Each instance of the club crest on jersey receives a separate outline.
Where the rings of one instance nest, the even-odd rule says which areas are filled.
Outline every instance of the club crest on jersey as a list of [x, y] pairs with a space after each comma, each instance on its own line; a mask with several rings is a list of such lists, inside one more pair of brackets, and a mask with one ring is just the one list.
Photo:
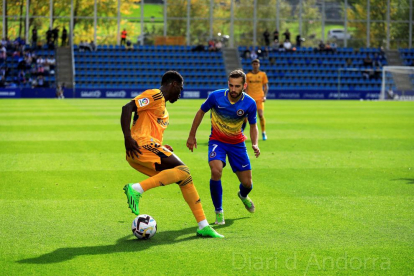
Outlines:
[[237, 115], [239, 116], [243, 116], [244, 114], [244, 110], [240, 109], [238, 110], [237, 111]]
[[142, 107], [143, 107], [149, 104], [149, 99], [147, 98], [142, 98], [144, 99], [139, 99], [138, 102], [139, 106]]

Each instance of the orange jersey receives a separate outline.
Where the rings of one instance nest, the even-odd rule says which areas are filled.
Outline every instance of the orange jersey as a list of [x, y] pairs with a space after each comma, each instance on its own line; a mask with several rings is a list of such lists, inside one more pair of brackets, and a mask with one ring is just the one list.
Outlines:
[[266, 73], [262, 71], [260, 71], [256, 74], [251, 71], [247, 73], [246, 77], [246, 81], [248, 86], [247, 91], [249, 95], [250, 96], [254, 99], [256, 99], [260, 98], [264, 96], [263, 86], [268, 83], [268, 79]]
[[169, 126], [169, 114], [166, 108], [165, 98], [159, 89], [151, 89], [145, 91], [134, 99], [138, 111], [134, 117], [133, 125], [131, 129], [131, 134], [140, 146], [155, 143], [162, 144], [164, 130]]

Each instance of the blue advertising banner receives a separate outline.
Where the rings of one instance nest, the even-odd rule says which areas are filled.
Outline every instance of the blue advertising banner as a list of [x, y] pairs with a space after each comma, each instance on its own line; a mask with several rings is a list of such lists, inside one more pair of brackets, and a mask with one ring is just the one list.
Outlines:
[[[269, 99], [293, 99], [326, 100], [336, 100], [340, 99], [345, 100], [378, 100], [380, 91], [372, 91], [364, 90], [360, 91], [352, 90], [343, 90], [339, 94], [337, 90], [269, 90], [267, 97]], [[98, 89], [76, 89], [75, 92], [71, 89], [65, 89], [64, 94], [65, 98], [124, 98], [131, 99], [142, 93], [146, 88], [138, 89]], [[13, 89], [0, 89], [0, 98], [56, 98], [56, 91], [54, 88], [42, 89], [34, 89], [26, 88], [22, 89], [17, 88]], [[183, 91], [181, 98], [186, 99], [206, 99], [212, 90], [204, 89], [191, 89]]]
[[18, 88], [10, 88], [8, 89], [1, 89], [0, 92], [0, 98], [21, 98], [21, 90]]

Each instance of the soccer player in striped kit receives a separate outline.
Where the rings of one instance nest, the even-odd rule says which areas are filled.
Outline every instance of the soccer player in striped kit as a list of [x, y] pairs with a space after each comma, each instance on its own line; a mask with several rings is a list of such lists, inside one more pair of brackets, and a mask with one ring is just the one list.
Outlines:
[[242, 126], [246, 118], [250, 125], [250, 137], [252, 144], [252, 148], [256, 157], [260, 156], [260, 150], [258, 146], [258, 131], [256, 121], [256, 103], [250, 96], [243, 92], [246, 87], [246, 76], [242, 70], [236, 70], [230, 73], [228, 80], [228, 89], [223, 89], [217, 90], [211, 93], [206, 101], [202, 104], [200, 109], [195, 116], [186, 146], [192, 151], [197, 147], [196, 132], [206, 112], [211, 110], [211, 134], [209, 140], [209, 147], [208, 158], [211, 171], [210, 190], [213, 203], [215, 207], [216, 219], [216, 224], [222, 225], [225, 224], [224, 215], [222, 205], [222, 186], [221, 181], [222, 171], [226, 163], [226, 155], [233, 171], [237, 176], [240, 182], [238, 195], [247, 210], [252, 213], [256, 210], [253, 202], [248, 195], [253, 187], [251, 166], [245, 143], [246, 138], [242, 130]]

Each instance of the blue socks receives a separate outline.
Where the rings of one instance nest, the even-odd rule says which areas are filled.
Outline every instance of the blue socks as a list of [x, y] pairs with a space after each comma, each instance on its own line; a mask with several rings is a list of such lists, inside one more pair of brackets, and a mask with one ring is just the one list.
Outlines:
[[217, 181], [213, 180], [210, 179], [210, 190], [212, 201], [216, 211], [222, 211], [222, 195], [223, 191], [222, 189], [221, 180]]
[[251, 191], [253, 187], [253, 183], [252, 182], [251, 188], [247, 188], [245, 187], [241, 184], [240, 184], [239, 188], [240, 186], [240, 195], [245, 198]]

